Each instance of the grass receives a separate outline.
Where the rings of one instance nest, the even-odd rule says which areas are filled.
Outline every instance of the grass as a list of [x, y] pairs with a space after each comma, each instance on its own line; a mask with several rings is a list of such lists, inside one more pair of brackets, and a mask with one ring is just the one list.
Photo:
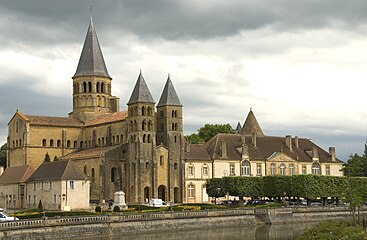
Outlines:
[[305, 231], [301, 236], [296, 239], [299, 240], [342, 240], [346, 239], [351, 240], [358, 240], [367, 239], [367, 234], [364, 230], [362, 226], [359, 225], [355, 226], [349, 221], [329, 221], [323, 222], [310, 229]]

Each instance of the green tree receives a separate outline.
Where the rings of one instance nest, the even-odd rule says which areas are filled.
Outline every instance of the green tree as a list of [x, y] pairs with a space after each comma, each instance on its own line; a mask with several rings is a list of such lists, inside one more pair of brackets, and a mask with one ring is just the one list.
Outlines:
[[58, 158], [55, 154], [53, 161], [57, 161], [58, 159]]
[[1, 146], [0, 151], [0, 166], [2, 166], [6, 167], [7, 163], [7, 143], [5, 143]]
[[49, 156], [48, 152], [46, 152], [44, 160], [44, 162], [50, 162], [51, 161], [50, 154]]
[[363, 157], [367, 157], [367, 139], [366, 142], [364, 145], [365, 149], [364, 147], [364, 152]]
[[344, 166], [344, 174], [347, 176], [367, 176], [367, 157], [361, 156], [357, 155], [359, 154], [353, 154], [355, 155], [351, 155], [348, 161]]
[[188, 136], [188, 138], [190, 141], [190, 143], [206, 142], [219, 133], [233, 133], [235, 132], [233, 128], [232, 128], [230, 124], [205, 124], [204, 126], [199, 129], [198, 128], [198, 133], [194, 133]]
[[204, 140], [200, 137], [199, 136], [197, 133], [193, 133], [193, 134], [187, 136], [187, 138], [189, 142], [189, 143], [194, 144], [201, 143], [199, 142], [204, 142]]

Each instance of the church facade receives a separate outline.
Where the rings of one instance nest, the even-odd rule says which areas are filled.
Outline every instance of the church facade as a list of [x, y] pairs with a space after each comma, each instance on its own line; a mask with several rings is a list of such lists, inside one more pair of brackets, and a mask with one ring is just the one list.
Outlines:
[[170, 202], [183, 202], [184, 196], [184, 146], [182, 112], [183, 107], [178, 97], [170, 77], [168, 77], [159, 101], [157, 105], [152, 97], [147, 84], [141, 72], [127, 104], [129, 108], [125, 111], [120, 111], [119, 98], [111, 95], [111, 85], [112, 79], [108, 73], [92, 19], [91, 19], [76, 72], [73, 77], [73, 110], [68, 117], [57, 117], [26, 115], [18, 110], [8, 124], [8, 167], [24, 166], [29, 165], [36, 169], [43, 163], [47, 153], [52, 159], [72, 160], [91, 180], [90, 201], [100, 202], [112, 199], [115, 191], [122, 190], [126, 193], [126, 201], [132, 203], [142, 203], [151, 198], [160, 198]]

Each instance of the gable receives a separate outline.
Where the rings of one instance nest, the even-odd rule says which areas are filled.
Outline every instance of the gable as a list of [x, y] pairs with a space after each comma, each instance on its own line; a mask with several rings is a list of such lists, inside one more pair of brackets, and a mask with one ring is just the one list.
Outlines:
[[276, 152], [272, 154], [267, 160], [269, 162], [297, 162], [296, 160], [289, 156], [284, 153], [278, 152]]

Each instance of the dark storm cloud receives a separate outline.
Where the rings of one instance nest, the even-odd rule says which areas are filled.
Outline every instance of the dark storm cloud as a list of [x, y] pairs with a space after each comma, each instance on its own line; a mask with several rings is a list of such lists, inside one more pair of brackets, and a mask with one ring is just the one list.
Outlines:
[[[365, 23], [367, 12], [367, 1], [361, 0], [346, 1], [342, 0], [305, 1], [283, 0], [259, 1], [260, 0], [238, 1], [195, 1], [151, 0], [128, 0], [122, 1], [110, 0], [108, 1], [94, 1], [94, 16], [98, 32], [109, 31], [117, 31], [131, 32], [143, 38], [155, 37], [169, 39], [205, 39], [230, 36], [242, 31], [257, 29], [267, 26], [274, 27], [279, 31], [284, 31], [295, 29], [321, 28], [330, 26], [350, 29]], [[3, 45], [10, 44], [11, 37], [29, 43], [45, 43], [50, 44], [60, 42], [69, 42], [80, 41], [81, 29], [86, 29], [87, 20], [89, 16], [89, 9], [90, 1], [57, 1], [37, 0], [27, 1], [14, 0], [1, 2], [0, 14], [2, 20], [0, 24], [0, 30], [7, 33], [8, 38], [0, 40]]]

